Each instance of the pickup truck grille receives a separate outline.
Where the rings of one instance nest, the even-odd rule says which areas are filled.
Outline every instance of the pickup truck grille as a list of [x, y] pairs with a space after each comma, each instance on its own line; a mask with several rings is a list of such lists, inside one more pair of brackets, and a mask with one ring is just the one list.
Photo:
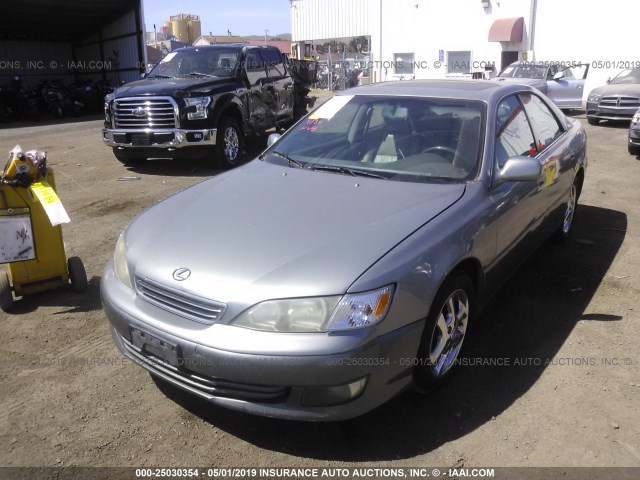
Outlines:
[[605, 107], [635, 108], [640, 108], [640, 98], [636, 97], [626, 96], [603, 96], [600, 101], [600, 106]]
[[226, 308], [225, 304], [212, 300], [189, 294], [168, 287], [137, 274], [135, 280], [136, 289], [139, 295], [150, 303], [176, 314], [197, 322], [209, 324], [215, 322], [224, 312]]
[[169, 129], [176, 128], [175, 107], [175, 103], [168, 97], [150, 97], [148, 98], [130, 98], [116, 99], [113, 104], [113, 110], [115, 122], [115, 128], [128, 129]]

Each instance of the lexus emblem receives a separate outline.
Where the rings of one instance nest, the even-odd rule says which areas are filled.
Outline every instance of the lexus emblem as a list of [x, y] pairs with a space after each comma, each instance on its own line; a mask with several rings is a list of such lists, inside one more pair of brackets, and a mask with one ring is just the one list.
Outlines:
[[187, 279], [188, 279], [191, 274], [191, 270], [187, 268], [183, 267], [176, 269], [173, 273], [172, 277], [173, 276], [174, 280], [179, 281], [183, 281]]
[[139, 106], [132, 111], [132, 114], [137, 117], [143, 117], [147, 115], [147, 111], [143, 107]]

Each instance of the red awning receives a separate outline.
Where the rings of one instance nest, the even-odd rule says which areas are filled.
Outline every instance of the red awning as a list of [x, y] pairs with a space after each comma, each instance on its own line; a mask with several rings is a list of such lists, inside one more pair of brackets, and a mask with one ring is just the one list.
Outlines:
[[523, 37], [524, 19], [523, 17], [519, 17], [515, 18], [506, 18], [495, 20], [489, 31], [488, 41], [493, 42], [521, 42]]

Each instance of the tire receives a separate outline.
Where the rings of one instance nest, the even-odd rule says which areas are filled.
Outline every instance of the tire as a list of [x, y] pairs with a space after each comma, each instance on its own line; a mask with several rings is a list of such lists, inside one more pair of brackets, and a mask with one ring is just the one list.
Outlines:
[[598, 125], [600, 121], [599, 119], [592, 117], [587, 117], [588, 124], [591, 125]]
[[416, 364], [413, 375], [415, 384], [423, 390], [430, 391], [440, 386], [450, 375], [455, 370], [455, 366], [468, 330], [470, 320], [474, 313], [475, 291], [474, 285], [469, 276], [463, 273], [458, 273], [448, 278], [441, 287], [432, 304], [431, 310], [427, 318], [418, 351]]
[[3, 311], [7, 312], [13, 307], [14, 303], [11, 286], [9, 282], [9, 278], [7, 272], [0, 272], [0, 307]]
[[576, 210], [578, 205], [578, 200], [580, 191], [579, 180], [576, 178], [569, 191], [569, 194], [565, 206], [562, 218], [562, 222], [555, 233], [554, 238], [558, 243], [566, 242], [571, 233], [575, 217]]
[[630, 155], [636, 156], [640, 156], [640, 147], [633, 145], [628, 145], [628, 151]]
[[143, 164], [146, 162], [146, 158], [142, 157], [131, 157], [119, 150], [114, 148], [113, 152], [118, 161], [122, 163], [127, 166], [138, 166]]
[[223, 168], [232, 168], [238, 165], [240, 162], [244, 146], [244, 140], [241, 128], [236, 120], [231, 117], [223, 117], [220, 122], [217, 132], [216, 145], [216, 156], [218, 161]]
[[88, 287], [86, 272], [83, 264], [80, 258], [75, 256], [69, 258], [67, 262], [69, 276], [72, 286], [73, 290], [78, 293], [82, 293], [86, 291]]

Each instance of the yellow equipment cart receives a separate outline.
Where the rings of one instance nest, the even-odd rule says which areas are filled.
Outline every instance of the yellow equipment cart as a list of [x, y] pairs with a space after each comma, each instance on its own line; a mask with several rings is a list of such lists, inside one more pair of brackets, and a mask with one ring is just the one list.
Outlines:
[[0, 271], [0, 308], [7, 312], [14, 304], [13, 294], [18, 297], [68, 285], [69, 281], [76, 292], [84, 292], [87, 287], [87, 277], [82, 261], [77, 257], [70, 257], [67, 261], [64, 247], [61, 224], [70, 221], [55, 191], [55, 178], [53, 170], [46, 167], [46, 157], [44, 153], [32, 151], [25, 154], [17, 146], [12, 152], [0, 178], [0, 264], [4, 263], [8, 264], [8, 271]]

